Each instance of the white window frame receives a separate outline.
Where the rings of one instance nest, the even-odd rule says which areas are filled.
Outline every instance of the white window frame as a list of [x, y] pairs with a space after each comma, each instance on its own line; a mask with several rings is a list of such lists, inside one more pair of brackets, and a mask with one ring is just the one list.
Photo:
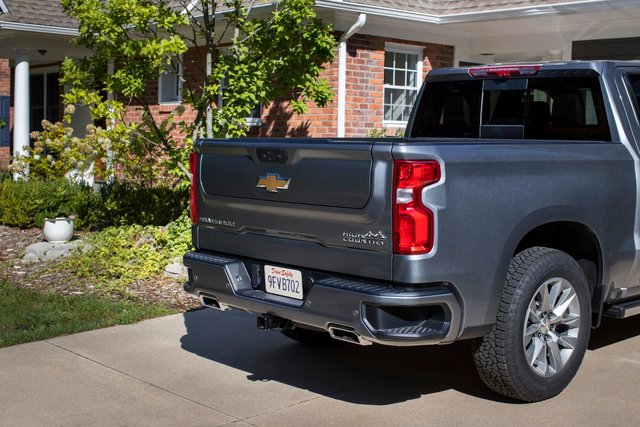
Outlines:
[[175, 73], [167, 73], [166, 71], [161, 74], [158, 79], [158, 104], [164, 105], [177, 104], [181, 104], [183, 99], [182, 95], [184, 78], [183, 77], [183, 71], [182, 54], [177, 60], [177, 83], [178, 85], [177, 89], [178, 91], [176, 99], [166, 100], [162, 99], [163, 91], [163, 79]]
[[[424, 47], [420, 46], [399, 44], [395, 43], [385, 43], [385, 61], [387, 52], [400, 53], [412, 55], [417, 55], [417, 59], [416, 66], [417, 70], [415, 87], [407, 86], [396, 86], [383, 83], [382, 110], [382, 126], [390, 128], [402, 128], [406, 126], [408, 121], [388, 120], [384, 119], [385, 99], [385, 93], [386, 89], [415, 89], [416, 93], [416, 102], [417, 100], [417, 95], [420, 89], [423, 80], [424, 56], [423, 58]], [[383, 69], [386, 68], [383, 63]]]

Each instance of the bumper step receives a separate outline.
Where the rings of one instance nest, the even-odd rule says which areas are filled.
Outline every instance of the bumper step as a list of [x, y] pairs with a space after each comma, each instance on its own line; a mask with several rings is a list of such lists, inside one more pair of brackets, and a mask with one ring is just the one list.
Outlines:
[[438, 334], [440, 331], [429, 327], [419, 326], [412, 326], [410, 327], [402, 327], [386, 329], [380, 329], [376, 331], [380, 336], [430, 336]]

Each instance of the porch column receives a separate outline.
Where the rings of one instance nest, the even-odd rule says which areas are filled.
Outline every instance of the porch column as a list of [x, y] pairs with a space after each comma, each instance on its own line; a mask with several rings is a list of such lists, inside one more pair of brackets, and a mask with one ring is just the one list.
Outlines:
[[[15, 72], [14, 95], [14, 113], [13, 136], [13, 156], [24, 155], [27, 151], [23, 148], [29, 145], [30, 141], [29, 137], [30, 131], [30, 99], [29, 76], [29, 56], [27, 50], [17, 50], [15, 57]], [[18, 179], [18, 176], [13, 177]]]

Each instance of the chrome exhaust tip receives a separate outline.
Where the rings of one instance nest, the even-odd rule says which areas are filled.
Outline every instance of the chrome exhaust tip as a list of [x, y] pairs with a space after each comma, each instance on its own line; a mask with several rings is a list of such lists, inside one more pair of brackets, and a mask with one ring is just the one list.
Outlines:
[[334, 325], [330, 325], [328, 329], [331, 338], [338, 340], [347, 342], [358, 345], [365, 346], [372, 345], [372, 342], [368, 341], [363, 338], [353, 330], [349, 328]]
[[200, 298], [201, 304], [207, 307], [215, 309], [221, 311], [226, 311], [230, 309], [230, 307], [224, 304], [219, 302], [216, 297], [204, 294], [200, 294]]

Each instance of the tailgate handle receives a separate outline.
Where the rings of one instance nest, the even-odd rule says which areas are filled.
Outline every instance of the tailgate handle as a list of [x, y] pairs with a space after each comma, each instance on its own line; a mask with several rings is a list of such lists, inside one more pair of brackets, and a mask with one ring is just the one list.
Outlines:
[[266, 149], [256, 149], [257, 156], [260, 161], [264, 163], [282, 163], [282, 164], [286, 163], [288, 158], [287, 151], [284, 149], [273, 149], [270, 148]]

